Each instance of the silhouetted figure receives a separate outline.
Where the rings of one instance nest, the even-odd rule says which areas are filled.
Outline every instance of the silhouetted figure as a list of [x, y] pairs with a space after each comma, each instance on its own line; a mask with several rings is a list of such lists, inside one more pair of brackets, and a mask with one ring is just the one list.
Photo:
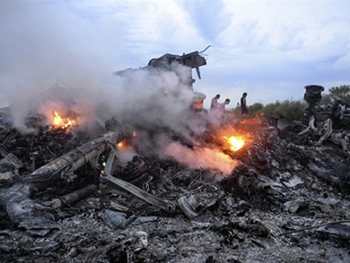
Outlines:
[[241, 106], [241, 111], [242, 115], [248, 114], [248, 109], [246, 101], [247, 94], [248, 93], [244, 92], [240, 100]]

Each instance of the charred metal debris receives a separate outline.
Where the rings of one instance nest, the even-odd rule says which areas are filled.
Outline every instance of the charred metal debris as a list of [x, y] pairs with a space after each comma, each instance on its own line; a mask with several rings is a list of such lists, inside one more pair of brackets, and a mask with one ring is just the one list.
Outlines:
[[[350, 232], [349, 193], [349, 162], [348, 107], [339, 101], [334, 105], [324, 107], [318, 104], [323, 87], [314, 85], [306, 87], [305, 99], [309, 104], [303, 121], [296, 123], [281, 117], [267, 120], [260, 115], [254, 118], [235, 121], [228, 117], [220, 126], [208, 124], [204, 132], [190, 142], [174, 131], [160, 126], [150, 132], [150, 139], [157, 138], [156, 134], [171, 133], [172, 137], [189, 149], [204, 147], [218, 150], [235, 161], [236, 165], [228, 175], [218, 169], [192, 168], [171, 159], [162, 159], [138, 147], [137, 134], [141, 131], [112, 119], [106, 121], [104, 132], [92, 138], [76, 124], [64, 127], [41, 125], [41, 116], [31, 116], [26, 124], [35, 128], [35, 133], [24, 134], [12, 126], [8, 118], [8, 109], [1, 109], [0, 144], [0, 227], [0, 256], [2, 262], [193, 262], [342, 262], [349, 261], [348, 249]], [[206, 64], [197, 51], [183, 56], [165, 55], [158, 59], [150, 60], [148, 67], [154, 67], [170, 59], [196, 69]], [[220, 134], [224, 130], [230, 130], [245, 136], [246, 144], [234, 152]], [[123, 163], [118, 156], [122, 148], [123, 143], [134, 147], [135, 153], [129, 161]], [[329, 118], [319, 121], [319, 114], [326, 114]]]

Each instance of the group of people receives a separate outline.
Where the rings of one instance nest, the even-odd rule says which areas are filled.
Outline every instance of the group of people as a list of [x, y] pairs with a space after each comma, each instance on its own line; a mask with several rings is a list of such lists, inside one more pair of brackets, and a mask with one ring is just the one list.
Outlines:
[[[224, 102], [223, 103], [219, 103], [219, 100], [221, 96], [222, 95], [218, 94], [211, 100], [210, 111], [214, 111], [225, 112], [226, 110], [226, 104], [227, 106], [230, 102], [230, 99], [226, 98]], [[246, 98], [248, 93], [244, 92], [240, 100], [241, 114], [244, 115], [248, 114], [248, 110]]]
[[[215, 123], [219, 125], [226, 123], [232, 116], [229, 111], [226, 110], [226, 104], [227, 106], [230, 102], [230, 98], [226, 98], [224, 102], [220, 103], [219, 102], [220, 96], [221, 98], [220, 94], [217, 94], [211, 101], [211, 103], [209, 113], [210, 123]], [[242, 116], [248, 114], [248, 110], [246, 98], [248, 93], [244, 92], [240, 100], [240, 104]]]
[[224, 111], [227, 109], [224, 107], [230, 103], [230, 99], [226, 98], [224, 102], [223, 103], [219, 103], [218, 101], [220, 98], [221, 97], [220, 94], [218, 94], [212, 99], [211, 103], [210, 110], [219, 110]]

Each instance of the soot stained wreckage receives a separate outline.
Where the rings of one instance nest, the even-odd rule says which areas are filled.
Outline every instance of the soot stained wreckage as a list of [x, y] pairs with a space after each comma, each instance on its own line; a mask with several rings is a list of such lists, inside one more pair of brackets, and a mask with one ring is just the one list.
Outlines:
[[[262, 115], [242, 120], [230, 115], [220, 124], [210, 122], [207, 112], [202, 107], [205, 96], [195, 96], [189, 108], [205, 125], [204, 131], [191, 140], [164, 126], [148, 131], [150, 144], [155, 146], [161, 135], [168, 134], [177, 143], [170, 146], [199, 152], [204, 163], [213, 162], [213, 154], [216, 163], [212, 166], [195, 167], [190, 163], [191, 155], [185, 156], [189, 161], [180, 163], [174, 158], [161, 158], [153, 152], [141, 146], [146, 137], [142, 136], [146, 127], [122, 123], [114, 118], [106, 120], [104, 132], [92, 139], [78, 124], [71, 113], [62, 118], [56, 111], [56, 121], [49, 125], [42, 125], [43, 116], [32, 115], [26, 124], [35, 129], [35, 133], [23, 134], [12, 125], [9, 109], [1, 109], [0, 150], [0, 204], [1, 208], [0, 249], [0, 262], [209, 262], [349, 262], [350, 215], [349, 210], [349, 166], [348, 137], [342, 137], [344, 141], [337, 145], [332, 139], [333, 134], [346, 134], [348, 127], [342, 127], [341, 122], [332, 130], [331, 118], [324, 122], [315, 122], [318, 116], [308, 109], [309, 125], [292, 122], [282, 117], [266, 121]], [[151, 60], [148, 67], [153, 67], [166, 60], [166, 70], [171, 70], [171, 63], [181, 63], [192, 69], [205, 65], [199, 52], [195, 52], [188, 56], [164, 56], [157, 60]], [[243, 141], [243, 147], [233, 148], [234, 138]], [[130, 154], [130, 148], [133, 155], [128, 159], [123, 158], [123, 154]]]

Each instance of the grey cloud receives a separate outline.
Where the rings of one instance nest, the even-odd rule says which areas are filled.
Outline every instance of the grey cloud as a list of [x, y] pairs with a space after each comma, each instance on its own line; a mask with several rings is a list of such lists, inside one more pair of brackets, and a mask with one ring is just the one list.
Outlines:
[[207, 1], [203, 2], [197, 1], [179, 1], [180, 5], [182, 6], [183, 10], [189, 14], [193, 22], [200, 33], [204, 38], [212, 44], [216, 39], [231, 23], [232, 14], [225, 12], [223, 1]]

